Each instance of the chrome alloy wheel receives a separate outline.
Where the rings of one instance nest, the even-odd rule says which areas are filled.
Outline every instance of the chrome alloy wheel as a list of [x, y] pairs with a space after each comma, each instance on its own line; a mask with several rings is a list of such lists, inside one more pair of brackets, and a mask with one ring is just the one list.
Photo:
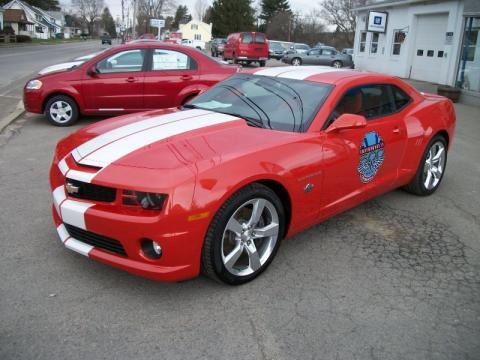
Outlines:
[[221, 247], [223, 264], [229, 273], [238, 276], [247, 276], [259, 270], [268, 260], [274, 250], [279, 237], [279, 217], [275, 206], [269, 201], [263, 198], [254, 198], [241, 205], [233, 214], [227, 223], [223, 234]]
[[446, 158], [445, 154], [446, 150], [444, 145], [441, 141], [437, 141], [433, 143], [428, 152], [427, 158], [426, 158], [423, 170], [423, 184], [427, 190], [431, 190], [435, 188], [439, 183], [442, 177], [443, 172], [445, 167], [445, 162]]
[[49, 111], [52, 118], [55, 122], [60, 123], [65, 123], [69, 121], [72, 117], [73, 112], [72, 108], [67, 102], [60, 100], [55, 102], [50, 106], [50, 109]]

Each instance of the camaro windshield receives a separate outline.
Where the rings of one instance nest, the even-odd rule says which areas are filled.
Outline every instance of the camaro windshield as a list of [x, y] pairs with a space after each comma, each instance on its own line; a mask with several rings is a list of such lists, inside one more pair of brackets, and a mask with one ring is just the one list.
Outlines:
[[252, 125], [276, 130], [301, 132], [307, 130], [310, 124], [329, 93], [332, 87], [328, 84], [283, 78], [244, 74], [238, 74], [218, 84], [186, 105], [187, 108], [197, 108], [234, 115], [245, 119]]

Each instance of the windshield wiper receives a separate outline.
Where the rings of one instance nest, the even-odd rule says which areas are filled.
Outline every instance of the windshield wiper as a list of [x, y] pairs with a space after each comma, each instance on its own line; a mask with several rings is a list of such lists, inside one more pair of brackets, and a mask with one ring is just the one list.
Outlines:
[[250, 125], [255, 127], [264, 128], [264, 126], [263, 122], [257, 119], [250, 117], [244, 116], [246, 115], [230, 112], [220, 112], [222, 113], [243, 119]]
[[184, 109], [204, 109], [194, 104], [184, 104], [179, 107], [179, 108], [183, 110]]

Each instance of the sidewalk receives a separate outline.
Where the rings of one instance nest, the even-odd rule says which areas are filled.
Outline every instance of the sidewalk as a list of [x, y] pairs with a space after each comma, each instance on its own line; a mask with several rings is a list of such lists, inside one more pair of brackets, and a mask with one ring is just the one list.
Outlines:
[[25, 112], [22, 100], [15, 97], [5, 96], [0, 96], [0, 134], [4, 129], [4, 128], [14, 121]]

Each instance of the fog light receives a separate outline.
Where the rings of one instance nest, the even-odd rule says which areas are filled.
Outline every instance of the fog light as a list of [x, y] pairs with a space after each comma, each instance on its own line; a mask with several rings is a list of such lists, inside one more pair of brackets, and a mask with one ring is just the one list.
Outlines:
[[144, 254], [148, 257], [152, 259], [159, 259], [162, 255], [162, 249], [160, 245], [156, 242], [150, 239], [142, 239], [141, 243], [141, 247]]

